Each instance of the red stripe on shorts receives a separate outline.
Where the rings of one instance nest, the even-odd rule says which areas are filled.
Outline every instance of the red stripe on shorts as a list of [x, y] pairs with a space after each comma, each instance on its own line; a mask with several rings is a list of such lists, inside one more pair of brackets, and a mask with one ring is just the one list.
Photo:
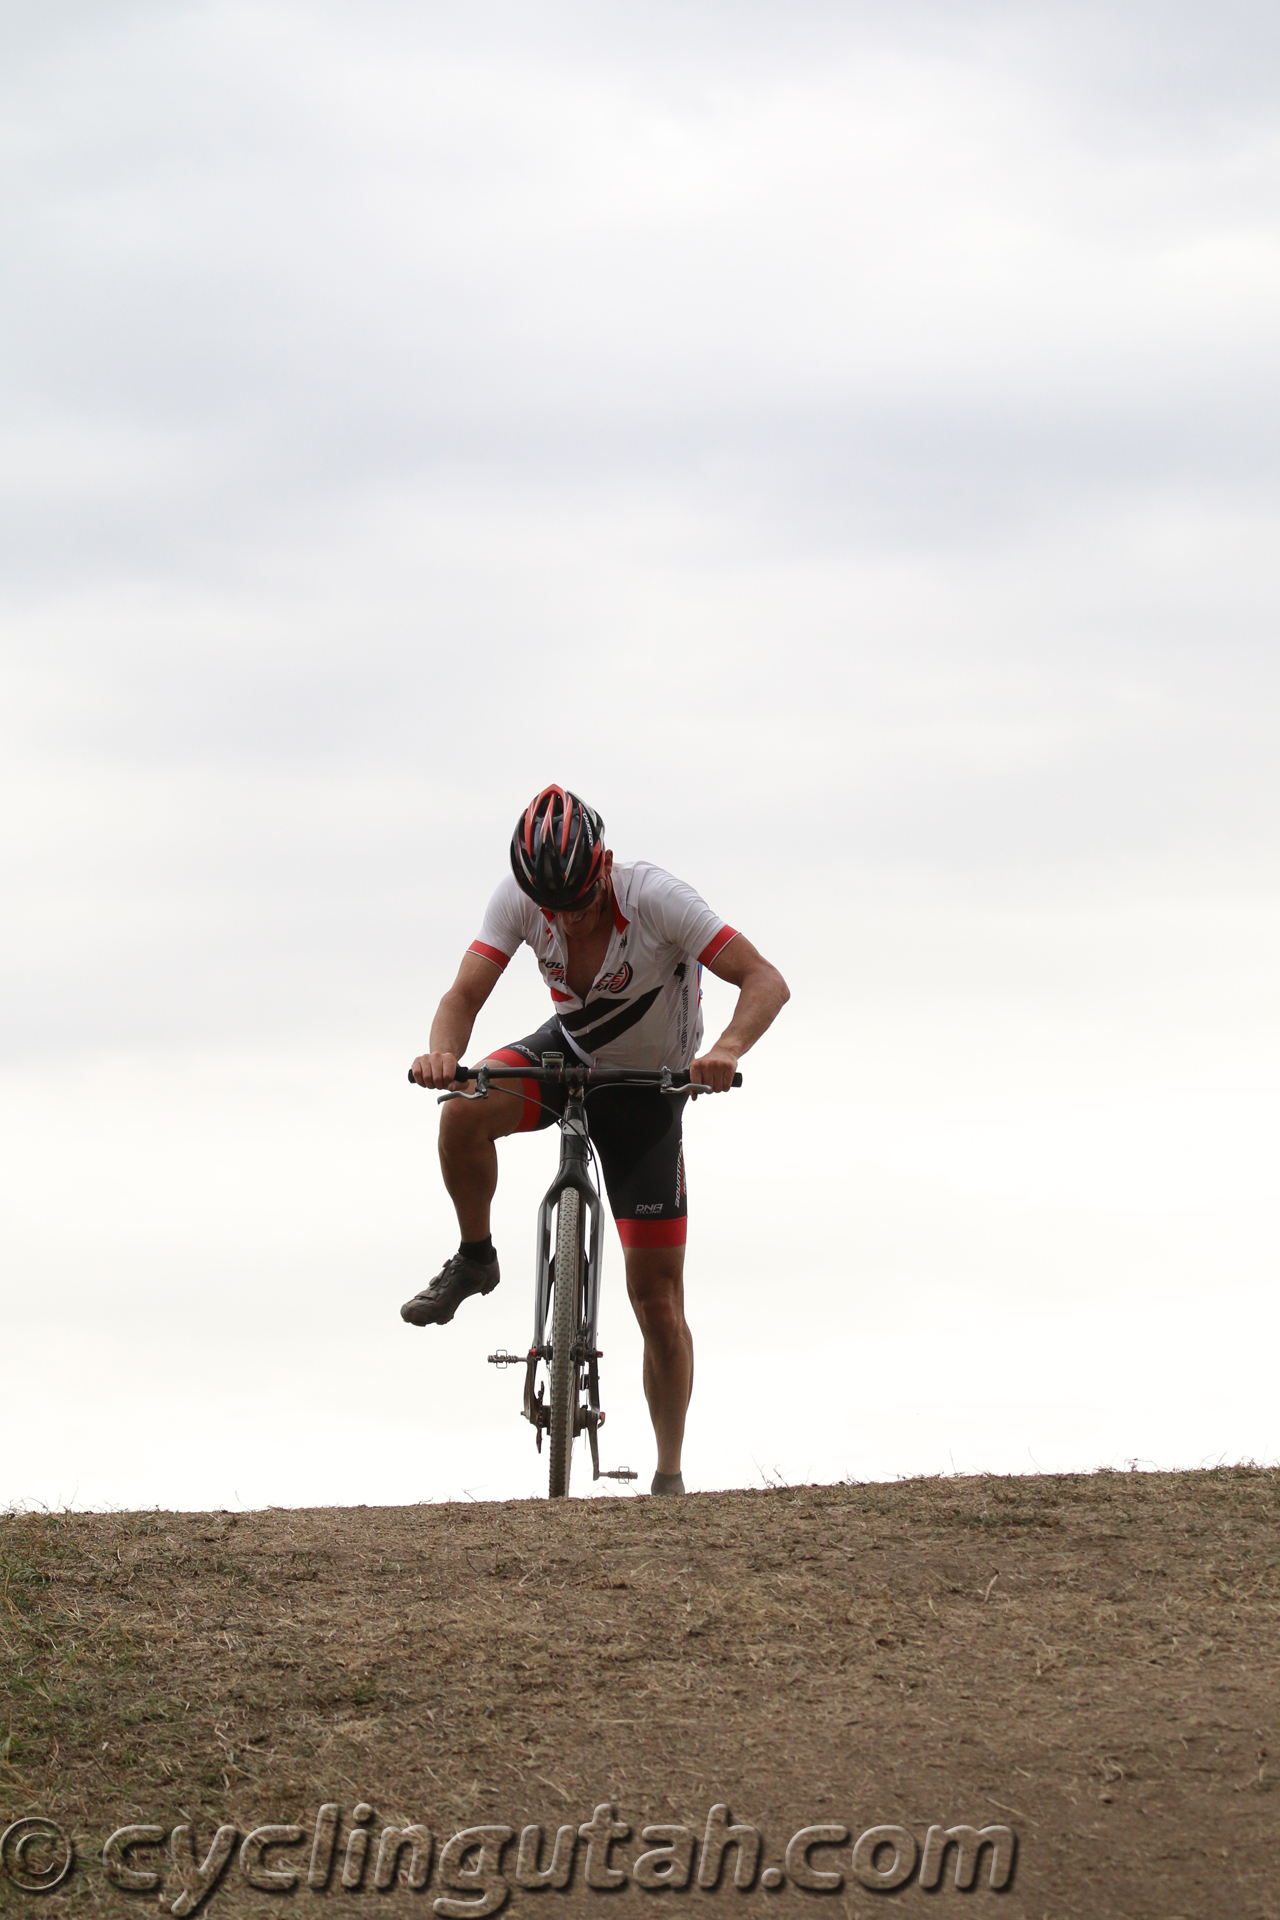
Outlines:
[[[517, 1131], [532, 1130], [536, 1128], [541, 1117], [541, 1083], [531, 1080], [523, 1080], [514, 1083], [506, 1080], [493, 1083], [495, 1089], [504, 1088], [524, 1095], [520, 1123]], [[509, 1048], [502, 1048], [486, 1057], [493, 1063], [505, 1066], [520, 1067], [529, 1065], [524, 1056]]]
[[649, 1219], [617, 1219], [616, 1224], [622, 1247], [649, 1248], [683, 1246], [687, 1239], [687, 1217], [681, 1217], [669, 1220]]

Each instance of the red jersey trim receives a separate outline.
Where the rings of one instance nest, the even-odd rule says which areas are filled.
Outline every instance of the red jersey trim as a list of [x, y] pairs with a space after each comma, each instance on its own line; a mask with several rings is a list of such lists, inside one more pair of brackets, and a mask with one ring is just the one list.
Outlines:
[[620, 933], [624, 931], [629, 924], [629, 919], [622, 913], [615, 890], [612, 895], [613, 903], [613, 918], [615, 930]]
[[697, 957], [699, 965], [709, 965], [737, 934], [737, 930], [726, 924], [717, 933]]
[[554, 1003], [567, 1003], [575, 996], [561, 992], [553, 987], [549, 989], [551, 998]]
[[497, 966], [500, 971], [504, 970], [512, 956], [503, 953], [499, 950], [477, 939], [471, 943], [467, 951], [476, 954]]
[[616, 1225], [622, 1247], [652, 1248], [682, 1246], [687, 1242], [687, 1217], [666, 1220], [617, 1219]]

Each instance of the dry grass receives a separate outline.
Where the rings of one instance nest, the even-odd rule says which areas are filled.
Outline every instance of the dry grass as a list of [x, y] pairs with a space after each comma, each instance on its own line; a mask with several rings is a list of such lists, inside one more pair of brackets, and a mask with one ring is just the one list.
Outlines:
[[[66, 1888], [37, 1898], [0, 1884], [5, 1912], [129, 1911], [140, 1899], [107, 1888], [97, 1858], [107, 1833], [125, 1822], [192, 1823], [205, 1841], [218, 1823], [314, 1822], [321, 1801], [371, 1802], [381, 1823], [424, 1822], [441, 1841], [463, 1825], [581, 1822], [611, 1796], [625, 1821], [703, 1824], [714, 1801], [762, 1828], [774, 1863], [798, 1826], [835, 1821], [856, 1834], [877, 1822], [1011, 1824], [1021, 1845], [1013, 1887], [968, 1895], [968, 1908], [1053, 1917], [1280, 1916], [1270, 1753], [1277, 1753], [1280, 1560], [1275, 1473], [1239, 1468], [1200, 1474], [941, 1480], [640, 1500], [200, 1515], [19, 1515], [0, 1520], [0, 1814], [48, 1813], [75, 1834], [82, 1862]], [[621, 1908], [717, 1899], [733, 1906], [884, 1912], [886, 1898], [851, 1885], [831, 1899], [789, 1890], [612, 1896]], [[234, 1864], [204, 1912], [270, 1914], [282, 1902], [239, 1881]], [[599, 1909], [578, 1876], [568, 1893], [518, 1894], [508, 1911]], [[890, 1898], [892, 1911], [931, 1912], [965, 1897], [910, 1884]], [[332, 1893], [394, 1912], [431, 1912], [428, 1893]]]

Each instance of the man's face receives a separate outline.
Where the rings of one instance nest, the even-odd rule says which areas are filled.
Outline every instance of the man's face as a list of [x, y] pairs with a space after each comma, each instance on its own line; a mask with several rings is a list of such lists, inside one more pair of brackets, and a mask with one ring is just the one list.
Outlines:
[[612, 851], [606, 849], [602, 872], [586, 901], [571, 911], [556, 912], [554, 918], [565, 937], [571, 939], [580, 937], [594, 930], [608, 907], [609, 895], [609, 879], [612, 863]]

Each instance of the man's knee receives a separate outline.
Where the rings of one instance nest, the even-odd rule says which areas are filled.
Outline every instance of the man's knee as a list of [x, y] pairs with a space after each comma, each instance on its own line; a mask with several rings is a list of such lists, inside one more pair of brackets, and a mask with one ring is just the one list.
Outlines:
[[460, 1100], [446, 1102], [441, 1108], [439, 1134], [442, 1149], [460, 1145], [483, 1135], [486, 1130], [484, 1124], [485, 1116], [476, 1110], [484, 1103]]
[[440, 1152], [461, 1151], [494, 1140], [518, 1129], [522, 1110], [519, 1103], [509, 1096], [493, 1090], [486, 1099], [460, 1099], [447, 1101], [440, 1109]]
[[674, 1343], [681, 1339], [685, 1330], [683, 1302], [683, 1249], [664, 1251], [665, 1258], [655, 1258], [656, 1250], [647, 1250], [638, 1258], [638, 1250], [628, 1250], [627, 1279], [629, 1297], [644, 1336], [661, 1344]]

